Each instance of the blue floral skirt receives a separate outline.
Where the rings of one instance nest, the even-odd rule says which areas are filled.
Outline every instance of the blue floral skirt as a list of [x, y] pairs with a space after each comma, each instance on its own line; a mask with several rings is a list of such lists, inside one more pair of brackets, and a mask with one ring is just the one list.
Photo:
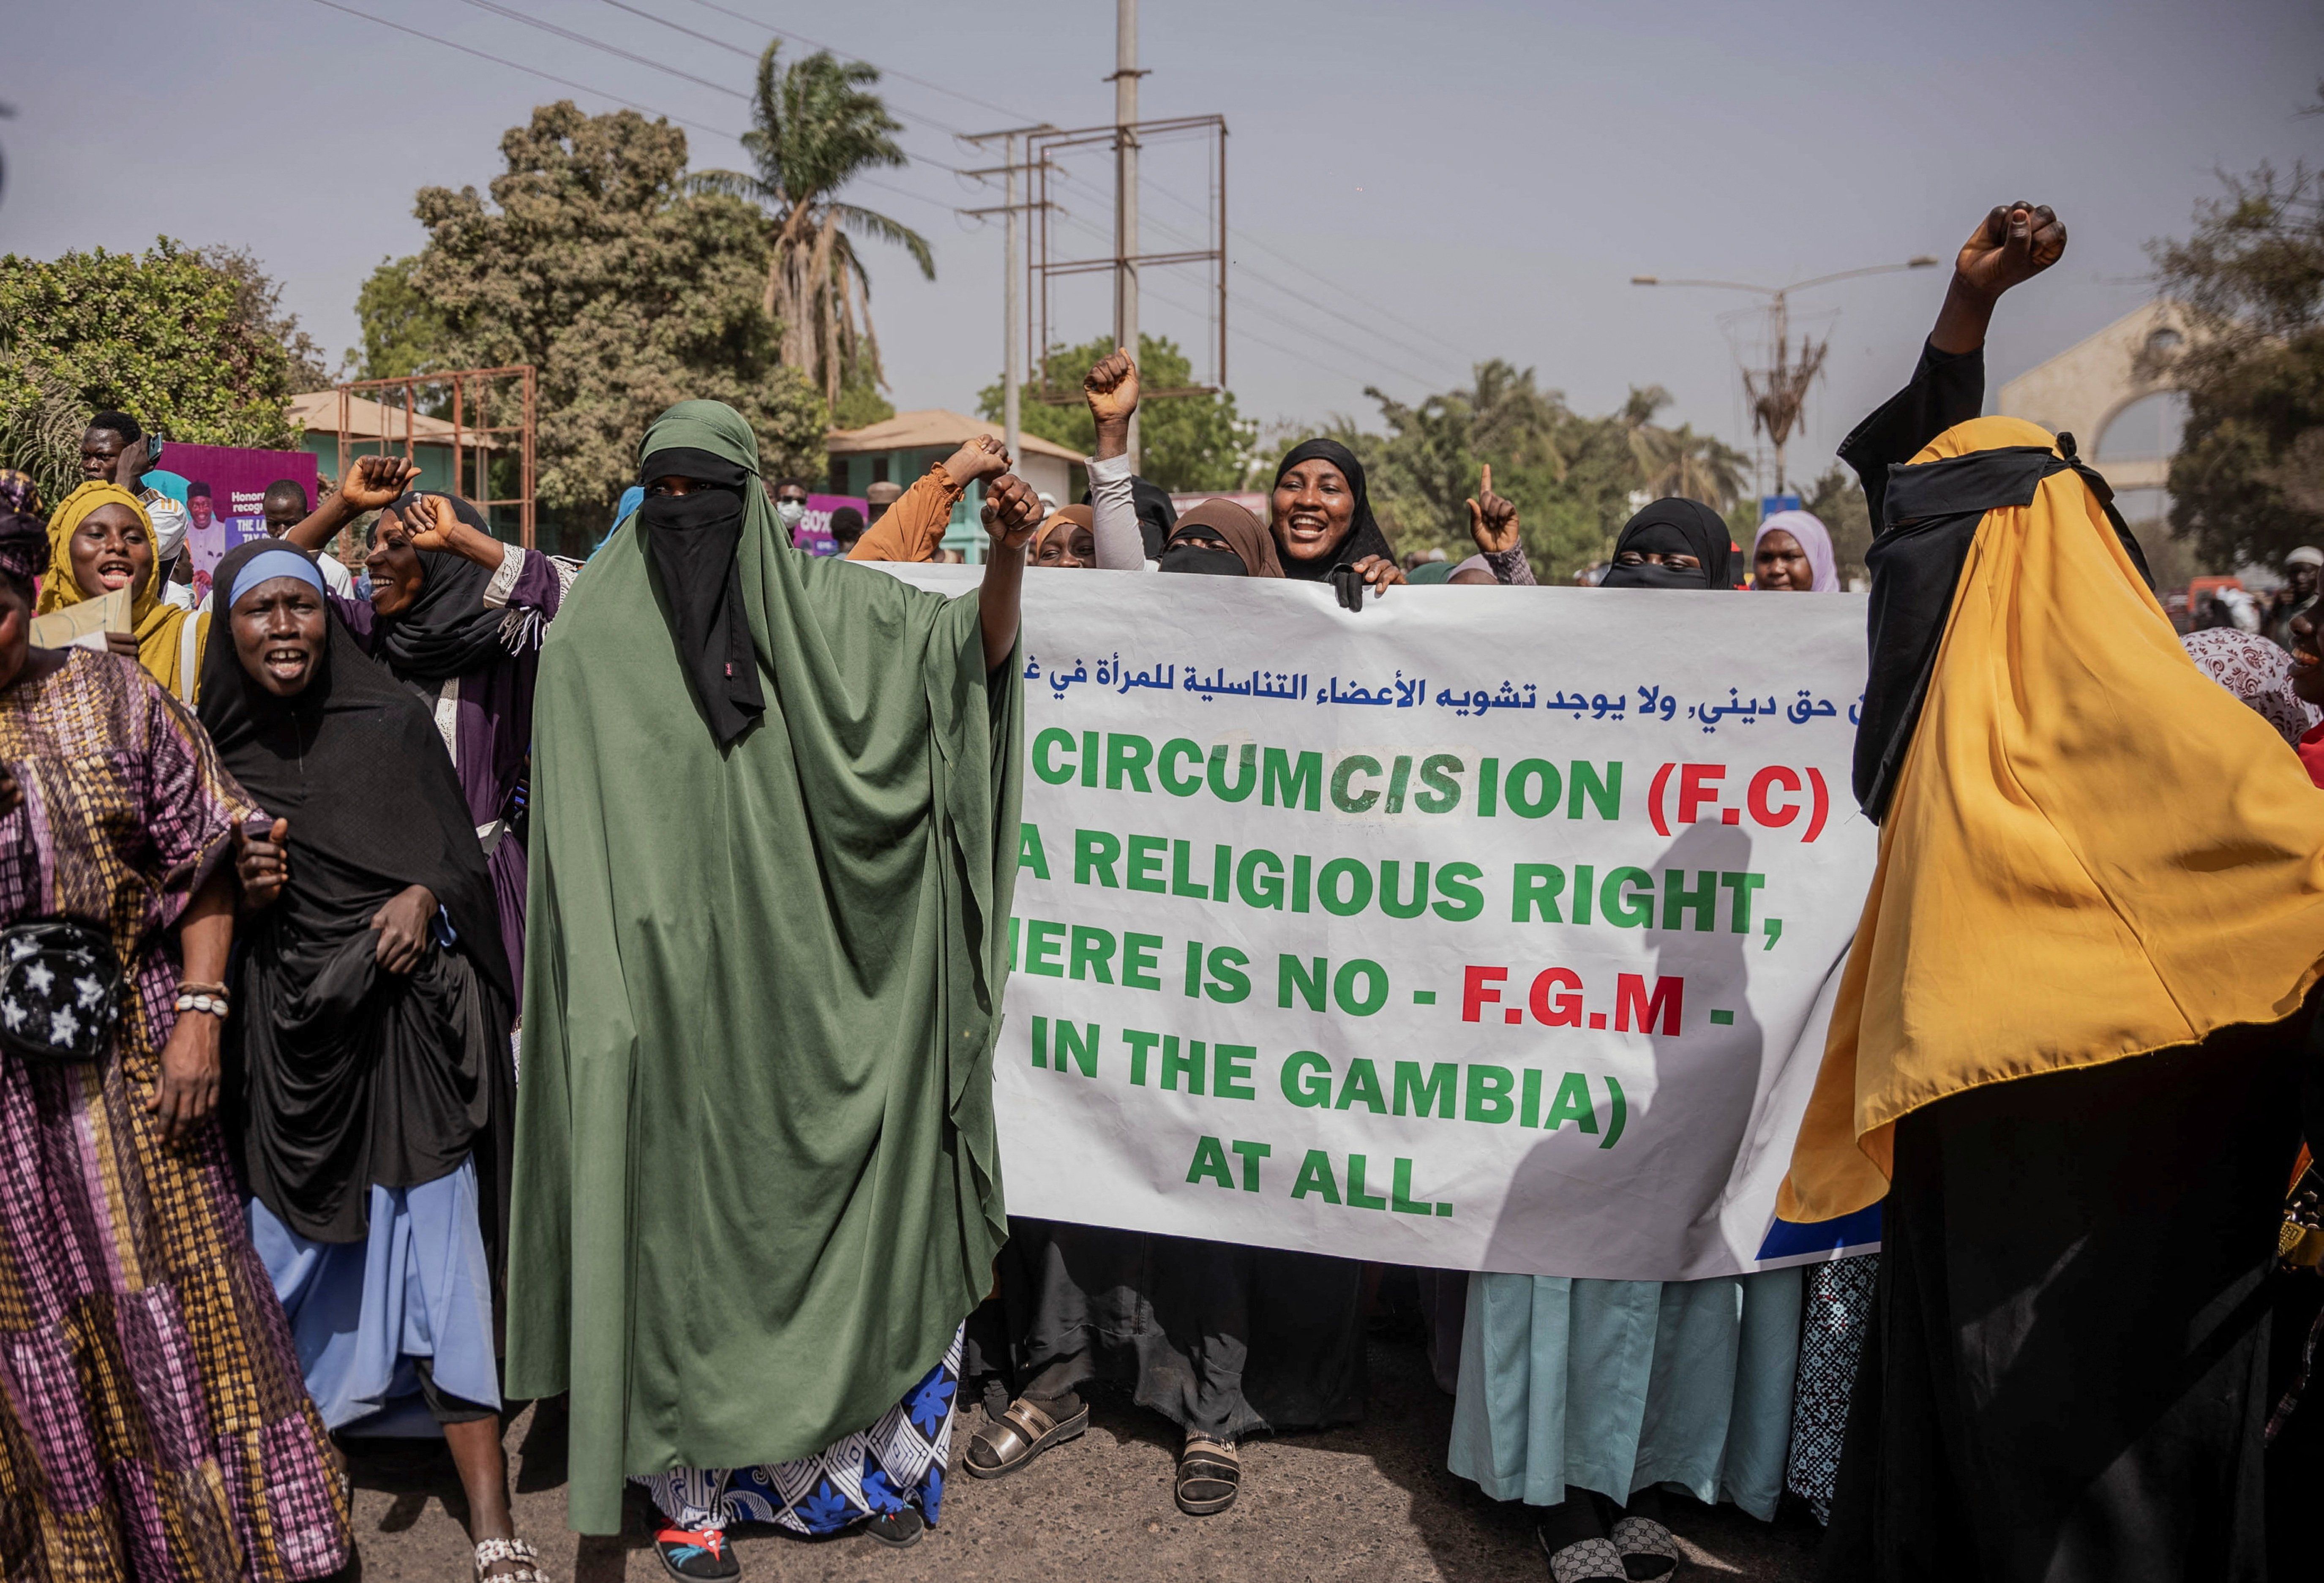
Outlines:
[[733, 1523], [771, 1523], [807, 1535], [832, 1534], [873, 1518], [914, 1506], [931, 1527], [938, 1521], [962, 1362], [963, 1339], [957, 1330], [943, 1360], [867, 1430], [849, 1434], [813, 1455], [774, 1464], [732, 1469], [683, 1469], [637, 1477], [666, 1519], [687, 1530], [723, 1530]]

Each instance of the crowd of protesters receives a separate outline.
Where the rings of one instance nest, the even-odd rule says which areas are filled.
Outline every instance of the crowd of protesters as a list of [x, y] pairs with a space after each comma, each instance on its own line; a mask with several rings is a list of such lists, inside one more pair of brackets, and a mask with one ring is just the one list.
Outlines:
[[[1354, 611], [1407, 584], [1531, 586], [1517, 507], [1480, 474], [1468, 559], [1399, 563], [1349, 448], [1318, 437], [1282, 456], [1264, 519], [1223, 497], [1181, 509], [1129, 465], [1139, 371], [1119, 351], [1090, 372], [1089, 501], [1049, 508], [986, 438], [832, 521], [834, 557], [795, 550], [806, 486], [765, 476], [751, 428], [723, 403], [681, 401], [641, 437], [637, 481], [586, 567], [503, 542], [469, 502], [414, 488], [410, 463], [365, 458], [318, 501], [270, 490], [266, 537], [228, 553], [198, 603], [182, 578], [187, 509], [146, 483], [146, 437], [130, 414], [93, 416], [79, 488], [51, 502], [0, 474], [0, 1563], [8, 1578], [305, 1579], [338, 1574], [355, 1556], [341, 1440], [440, 1434], [465, 1488], [476, 1578], [540, 1583], [540, 1553], [513, 1526], [501, 1431], [514, 1404], [567, 1397], [573, 1526], [611, 1532], [634, 1489], [672, 1577], [734, 1578], [736, 1523], [912, 1545], [939, 1525], [946, 1472], [1001, 1479], [1084, 1433], [1093, 1388], [1115, 1387], [1174, 1426], [1177, 1508], [1213, 1515], [1266, 1473], [1253, 1440], [1361, 1419], [1377, 1267], [1329, 1256], [1009, 1216], [1002, 1200], [990, 1065], [1004, 995], [1022, 746], [1018, 606], [1027, 566], [1329, 582]], [[2000, 296], [2057, 262], [2066, 233], [2049, 208], [2016, 203], [1978, 222], [1909, 382], [1842, 445], [1872, 510], [1870, 657], [1854, 785], [1881, 847], [1780, 1212], [1812, 1223], [1884, 1206], [1880, 1254], [1686, 1283], [1418, 1271], [1434, 1377], [1454, 1401], [1444, 1465], [1492, 1498], [1527, 1505], [1554, 1583], [1655, 1578], [1677, 1569], [1685, 1502], [1811, 1512], [1831, 1578], [2139, 1579], [2296, 1576], [2323, 1435], [2295, 1407], [2318, 1325], [2319, 1283], [2279, 1260], [2319, 1106], [2310, 996], [2324, 966], [2324, 673], [2316, 641], [2319, 550], [2294, 551], [2282, 598], [2179, 640], [2104, 483], [2062, 437], [1981, 412], [1987, 325]], [[1831, 538], [1809, 512], [1770, 514], [1746, 548], [1708, 505], [1651, 502], [1618, 530], [1603, 588], [1838, 594]], [[976, 592], [948, 599], [860, 564], [930, 561], [972, 488], [991, 545]], [[32, 647], [32, 617], [127, 591], [127, 625], [90, 647]], [[364, 585], [324, 551], [362, 524]]]

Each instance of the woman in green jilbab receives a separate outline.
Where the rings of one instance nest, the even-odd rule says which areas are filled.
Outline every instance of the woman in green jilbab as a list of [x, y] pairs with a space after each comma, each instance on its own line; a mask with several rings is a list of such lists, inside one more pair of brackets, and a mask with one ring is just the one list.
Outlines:
[[657, 419], [641, 445], [639, 530], [613, 536], [573, 586], [541, 651], [536, 715], [530, 917], [511, 1252], [508, 1390], [521, 1397], [570, 1392], [570, 1517], [577, 1531], [617, 1532], [625, 1476], [646, 1482], [665, 1518], [656, 1549], [679, 1578], [738, 1576], [724, 1527], [753, 1518], [816, 1533], [862, 1524], [890, 1543], [911, 1542], [937, 1514], [964, 1318], [988, 1289], [1005, 1229], [990, 1095], [1018, 837], [1020, 705], [1015, 649], [1025, 546], [1042, 513], [1033, 492], [1012, 475], [987, 485], [984, 520], [994, 546], [979, 593], [948, 600], [865, 566], [792, 550], [766, 494], [752, 430], [724, 403], [688, 400]]

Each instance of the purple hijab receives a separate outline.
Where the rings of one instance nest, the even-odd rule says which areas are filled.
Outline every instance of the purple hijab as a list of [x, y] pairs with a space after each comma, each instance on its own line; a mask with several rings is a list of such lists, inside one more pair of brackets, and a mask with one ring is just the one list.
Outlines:
[[1791, 535], [1805, 551], [1812, 571], [1811, 592], [1842, 592], [1837, 575], [1836, 563], [1828, 531], [1822, 523], [1810, 512], [1796, 510], [1775, 512], [1760, 522], [1752, 548], [1754, 564], [1760, 540], [1771, 530], [1782, 530]]

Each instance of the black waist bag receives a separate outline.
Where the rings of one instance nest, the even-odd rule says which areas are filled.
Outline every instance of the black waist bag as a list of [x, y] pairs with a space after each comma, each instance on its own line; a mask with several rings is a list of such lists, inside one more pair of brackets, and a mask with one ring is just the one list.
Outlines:
[[78, 1064], [101, 1059], [110, 1046], [119, 1017], [124, 976], [106, 931], [76, 918], [51, 917], [22, 922], [0, 930], [0, 1049], [28, 1062]]

